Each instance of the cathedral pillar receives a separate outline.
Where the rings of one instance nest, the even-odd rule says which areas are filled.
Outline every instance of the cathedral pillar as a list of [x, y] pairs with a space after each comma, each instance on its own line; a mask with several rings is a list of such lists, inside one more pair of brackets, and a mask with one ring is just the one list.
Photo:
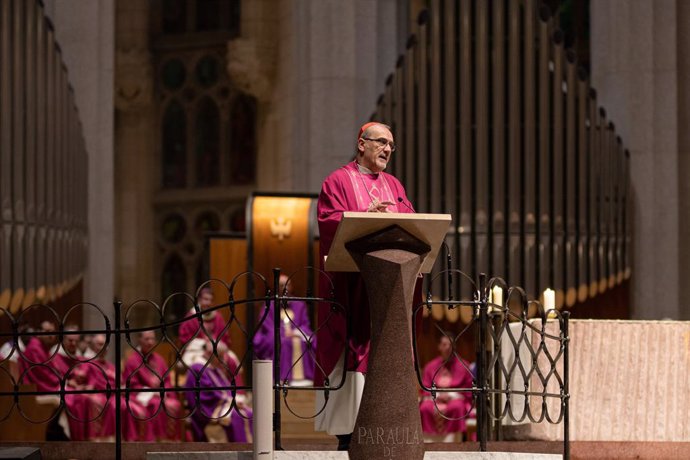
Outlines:
[[690, 62], [687, 57], [690, 50], [690, 7], [685, 2], [670, 0], [650, 2], [642, 0], [613, 0], [605, 2], [591, 1], [591, 49], [592, 81], [600, 103], [606, 110], [631, 153], [631, 180], [634, 199], [633, 212], [633, 260], [632, 305], [633, 317], [641, 319], [690, 319], [690, 307], [685, 301], [684, 284], [690, 277], [690, 241], [687, 236], [690, 213], [689, 161], [690, 135], [686, 127], [690, 118], [690, 80], [684, 77], [690, 73]]
[[149, 41], [149, 23], [150, 3], [137, 0], [118, 0], [117, 5], [115, 99], [116, 114], [115, 127], [115, 183], [116, 195], [115, 208], [116, 294], [127, 303], [143, 298], [159, 299], [158, 280], [153, 278], [160, 271], [154, 268], [155, 247], [152, 196], [160, 181], [160, 173], [154, 162], [154, 148], [158, 134], [153, 101], [153, 75]]
[[407, 8], [407, 3], [396, 0], [357, 0], [345, 2], [337, 0], [308, 0], [297, 2], [284, 0], [279, 2], [278, 12], [279, 18], [277, 31], [279, 42], [274, 89], [271, 96], [271, 110], [264, 127], [271, 133], [266, 136], [271, 142], [269, 148], [261, 152], [260, 161], [266, 160], [277, 166], [264, 183], [273, 182], [278, 189], [308, 192], [318, 192], [324, 176], [353, 157], [358, 128], [373, 113], [378, 95], [383, 91], [386, 76], [394, 70], [397, 57], [402, 50], [398, 31], [407, 29], [407, 16], [399, 14], [401, 8]]
[[[114, 161], [113, 138], [113, 63], [115, 12], [115, 0], [97, 0], [79, 3], [77, 8], [71, 0], [45, 0], [45, 13], [54, 22], [56, 39], [60, 45], [64, 61], [68, 69], [69, 81], [73, 86], [88, 155], [88, 257], [83, 296], [84, 300], [98, 305], [110, 314], [114, 291], [114, 188], [113, 183]], [[103, 321], [90, 309], [85, 309], [84, 326], [103, 327]]]

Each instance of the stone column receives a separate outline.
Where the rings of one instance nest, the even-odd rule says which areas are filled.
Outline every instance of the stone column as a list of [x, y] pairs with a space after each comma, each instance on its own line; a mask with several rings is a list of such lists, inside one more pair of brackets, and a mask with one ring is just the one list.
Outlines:
[[399, 51], [398, 32], [400, 28], [398, 10], [402, 6], [399, 0], [306, 0], [297, 2], [281, 1], [279, 7], [279, 46], [274, 90], [271, 99], [270, 113], [262, 130], [271, 139], [270, 148], [262, 154], [276, 167], [272, 178], [277, 189], [299, 191], [318, 192], [322, 181], [326, 175], [353, 157], [358, 127], [373, 113], [378, 95], [383, 91], [386, 76], [393, 71]]
[[591, 50], [592, 82], [597, 91], [600, 105], [604, 106], [631, 153], [631, 181], [634, 199], [632, 305], [633, 317], [642, 319], [690, 318], [690, 305], [682, 301], [686, 296], [680, 286], [690, 275], [690, 243], [687, 238], [690, 215], [690, 202], [688, 154], [690, 150], [690, 138], [686, 128], [689, 115], [690, 85], [683, 76], [690, 72], [687, 55], [690, 43], [688, 25], [690, 7], [684, 2], [665, 0], [650, 2], [643, 0], [610, 0], [605, 2], [591, 2]]
[[[275, 0], [243, 0], [241, 4], [242, 19], [241, 26], [241, 36], [228, 42], [227, 70], [233, 86], [242, 91], [255, 97], [258, 103], [257, 130], [258, 134], [257, 145], [258, 164], [257, 173], [257, 190], [284, 191], [284, 187], [278, 186], [283, 168], [290, 165], [290, 158], [284, 157], [287, 153], [276, 144], [276, 135], [279, 125], [276, 121], [282, 119], [281, 109], [282, 96], [276, 96], [277, 60], [283, 37], [281, 33], [281, 18]], [[266, 167], [280, 164], [281, 167]]]
[[116, 53], [117, 73], [115, 77], [115, 100], [116, 106], [115, 143], [117, 154], [114, 171], [116, 194], [115, 212], [116, 220], [116, 293], [127, 305], [141, 298], [159, 299], [157, 273], [153, 258], [155, 253], [154, 216], [152, 209], [153, 193], [160, 185], [160, 168], [156, 161], [155, 146], [159, 137], [159, 132], [153, 101], [153, 79], [152, 60], [149, 49], [149, 21], [150, 3], [136, 0], [119, 0], [117, 4], [118, 26], [116, 32]]
[[[115, 17], [114, 0], [94, 0], [80, 3], [77, 7], [71, 0], [45, 0], [45, 12], [54, 22], [56, 39], [61, 47], [62, 55], [68, 69], [70, 81], [74, 88], [76, 103], [82, 123], [88, 157], [88, 225], [89, 237], [88, 260], [85, 278], [84, 300], [97, 304], [110, 314], [114, 291], [114, 189], [113, 185], [114, 171], [113, 126], [114, 115], [113, 94], [113, 53], [115, 44], [114, 29]], [[103, 327], [103, 321], [86, 309], [85, 326]]]

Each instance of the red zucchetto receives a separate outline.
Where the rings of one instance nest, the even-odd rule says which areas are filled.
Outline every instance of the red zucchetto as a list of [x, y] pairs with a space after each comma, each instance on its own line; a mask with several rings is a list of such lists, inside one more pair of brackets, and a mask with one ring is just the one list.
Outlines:
[[359, 129], [358, 139], [361, 138], [364, 132], [365, 131], [372, 126], [382, 124], [379, 122], [374, 122], [376, 121], [372, 122], [368, 122], [361, 126], [360, 131]]

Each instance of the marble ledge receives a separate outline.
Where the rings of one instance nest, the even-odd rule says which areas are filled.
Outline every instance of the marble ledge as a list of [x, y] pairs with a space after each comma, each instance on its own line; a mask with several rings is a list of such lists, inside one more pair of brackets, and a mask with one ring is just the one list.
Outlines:
[[[554, 460], [561, 459], [562, 455], [506, 452], [425, 452], [424, 460]], [[147, 460], [253, 460], [253, 452], [150, 452], [146, 455]], [[347, 452], [331, 451], [282, 451], [274, 453], [274, 460], [348, 460]], [[269, 459], [267, 455], [257, 457]]]

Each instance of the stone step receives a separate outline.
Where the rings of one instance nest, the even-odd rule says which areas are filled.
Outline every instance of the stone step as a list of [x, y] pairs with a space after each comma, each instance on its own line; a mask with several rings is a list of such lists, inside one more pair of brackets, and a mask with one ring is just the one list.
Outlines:
[[[511, 452], [425, 452], [424, 460], [559, 460], [563, 456], [554, 454], [519, 453]], [[150, 452], [146, 455], [148, 460], [253, 460], [253, 452]], [[348, 460], [348, 452], [328, 451], [279, 451], [274, 453], [274, 460]], [[394, 454], [387, 458], [396, 458]]]
[[314, 430], [314, 418], [304, 418], [316, 415], [315, 400], [315, 392], [311, 391], [305, 391], [293, 390], [288, 392], [286, 405], [285, 399], [281, 394], [281, 439], [285, 440], [298, 439], [323, 440], [332, 440], [335, 444], [335, 437], [329, 435], [325, 432], [318, 432]]

